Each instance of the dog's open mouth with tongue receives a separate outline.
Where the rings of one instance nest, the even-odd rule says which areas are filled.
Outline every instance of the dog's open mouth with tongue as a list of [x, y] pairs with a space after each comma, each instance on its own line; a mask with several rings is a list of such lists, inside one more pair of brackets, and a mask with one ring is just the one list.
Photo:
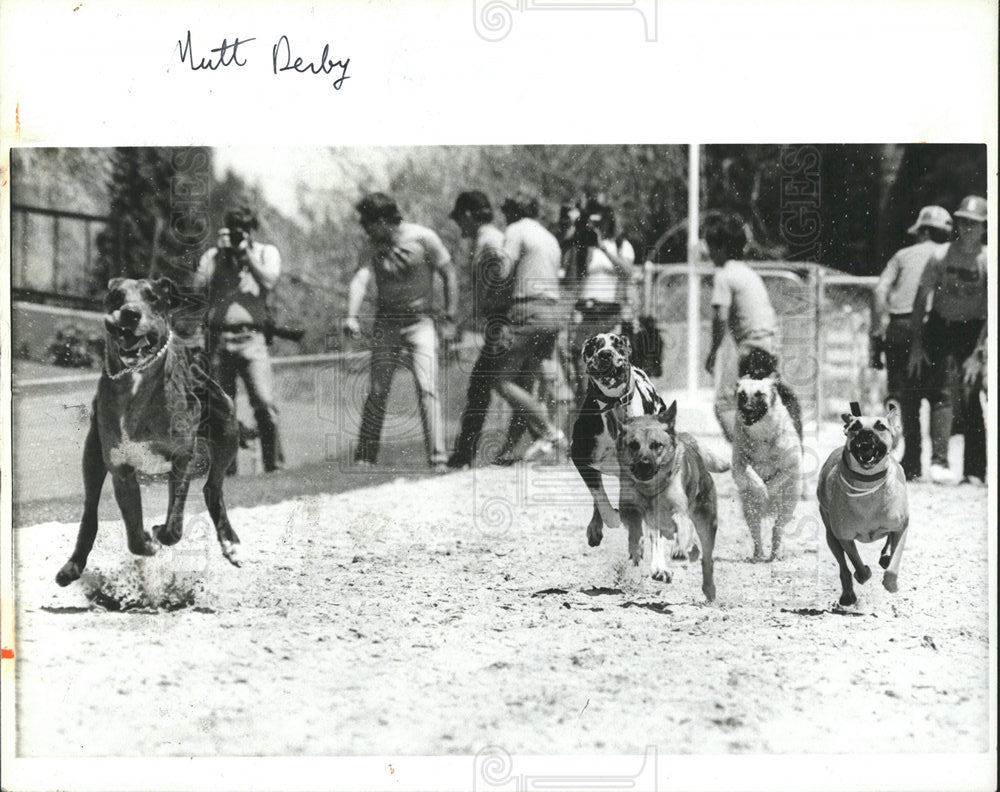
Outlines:
[[868, 430], [860, 430], [851, 440], [849, 446], [850, 453], [865, 469], [870, 468], [879, 463], [886, 455], [888, 448], [875, 432]]

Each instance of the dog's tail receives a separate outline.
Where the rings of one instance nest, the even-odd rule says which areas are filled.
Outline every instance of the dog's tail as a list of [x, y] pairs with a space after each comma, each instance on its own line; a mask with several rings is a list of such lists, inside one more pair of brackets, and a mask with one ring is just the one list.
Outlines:
[[700, 446], [699, 450], [706, 467], [711, 473], [723, 473], [728, 471], [732, 468], [730, 462], [720, 457], [707, 448]]

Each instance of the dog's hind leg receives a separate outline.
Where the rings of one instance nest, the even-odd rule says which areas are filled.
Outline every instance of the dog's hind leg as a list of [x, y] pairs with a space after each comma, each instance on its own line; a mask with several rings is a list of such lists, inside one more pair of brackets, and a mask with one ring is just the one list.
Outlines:
[[887, 537], [884, 545], [880, 553], [879, 564], [885, 570], [889, 565], [892, 554], [892, 545], [894, 534], [890, 533]]
[[795, 509], [801, 490], [801, 479], [800, 470], [796, 470], [782, 476], [778, 481], [772, 482], [770, 489], [770, 502], [776, 505], [775, 512], [775, 519], [772, 532], [772, 540], [770, 560], [776, 560], [780, 554], [784, 528], [792, 521]]
[[88, 557], [94, 543], [98, 527], [98, 508], [102, 487], [107, 475], [107, 470], [103, 460], [99, 436], [95, 417], [92, 417], [90, 428], [85, 442], [83, 460], [83, 473], [85, 493], [83, 514], [74, 550], [70, 558], [57, 574], [56, 581], [60, 586], [65, 586], [79, 578], [86, 565]]
[[134, 468], [124, 467], [113, 472], [112, 477], [115, 495], [125, 524], [129, 551], [136, 555], [147, 556], [156, 555], [157, 545], [143, 526], [141, 493]]
[[239, 549], [240, 541], [229, 521], [226, 507], [224, 501], [222, 486], [226, 471], [231, 460], [226, 458], [225, 463], [220, 465], [213, 463], [203, 490], [207, 507], [216, 529], [218, 539], [224, 557], [232, 564], [237, 567], [242, 566], [239, 556]]
[[202, 408], [202, 428], [199, 432], [207, 438], [209, 453], [209, 467], [203, 493], [212, 520], [215, 526], [218, 540], [224, 557], [235, 566], [240, 567], [239, 550], [240, 541], [229, 521], [223, 495], [223, 484], [228, 471], [235, 460], [238, 452], [239, 435], [234, 403], [213, 379], [205, 379], [206, 393]]
[[162, 545], [174, 545], [182, 538], [185, 505], [190, 482], [190, 458], [178, 458], [174, 460], [169, 479], [169, 491], [167, 512], [165, 524], [153, 526], [153, 534]]
[[898, 586], [898, 574], [905, 541], [908, 531], [908, 527], [904, 527], [902, 531], [890, 534], [890, 538], [892, 541], [892, 555], [883, 577], [883, 585], [885, 589], [892, 593], [896, 593]]
[[693, 521], [701, 547], [702, 591], [709, 602], [714, 601], [716, 594], [714, 579], [714, 544], [717, 532], [717, 516], [714, 508], [697, 507], [694, 512]]
[[849, 606], [857, 603], [857, 598], [854, 592], [852, 577], [846, 561], [844, 550], [840, 542], [828, 527], [825, 533], [827, 543], [838, 564], [840, 580], [842, 587], [842, 593], [838, 603], [843, 606]]
[[235, 434], [231, 437], [227, 434], [221, 442], [213, 443], [210, 465], [203, 491], [207, 507], [216, 529], [217, 537], [224, 557], [235, 566], [240, 567], [239, 549], [240, 541], [229, 521], [227, 510], [224, 502], [223, 487], [227, 469], [236, 455], [237, 448]]

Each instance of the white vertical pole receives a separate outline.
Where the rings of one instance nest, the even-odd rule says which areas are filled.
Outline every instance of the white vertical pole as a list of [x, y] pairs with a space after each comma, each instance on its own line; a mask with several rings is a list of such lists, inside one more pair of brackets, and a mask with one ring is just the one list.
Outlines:
[[700, 182], [699, 148], [698, 144], [690, 144], [689, 151], [688, 236], [687, 241], [688, 264], [687, 329], [688, 348], [687, 353], [687, 379], [689, 396], [697, 395], [700, 367], [700, 299], [701, 289], [700, 278], [697, 273], [699, 255], [699, 204]]

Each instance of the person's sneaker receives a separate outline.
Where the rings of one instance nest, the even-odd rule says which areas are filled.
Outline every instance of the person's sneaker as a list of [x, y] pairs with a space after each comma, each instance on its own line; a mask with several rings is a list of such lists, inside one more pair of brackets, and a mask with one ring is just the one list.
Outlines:
[[565, 435], [562, 431], [557, 431], [554, 435], [537, 439], [529, 446], [524, 455], [524, 461], [529, 462], [542, 457], [547, 457], [554, 454], [560, 455], [564, 455], [568, 445]]
[[471, 457], [463, 454], [453, 453], [447, 460], [446, 465], [449, 469], [458, 470], [466, 469], [471, 467], [472, 461]]
[[364, 459], [355, 459], [352, 466], [355, 468], [367, 470], [375, 468], [375, 463], [371, 461]]
[[930, 478], [933, 483], [943, 485], [951, 485], [956, 483], [955, 474], [947, 467], [936, 463], [931, 465], [930, 474]]
[[917, 483], [921, 483], [923, 479], [921, 472], [915, 472], [911, 471], [909, 472], [905, 472], [905, 478], [907, 482]]
[[445, 462], [436, 462], [431, 465], [431, 469], [432, 473], [436, 475], [445, 474], [451, 472], [452, 468]]
[[977, 476], [964, 476], [960, 483], [964, 485], [970, 485], [978, 487], [986, 486], [983, 479]]

